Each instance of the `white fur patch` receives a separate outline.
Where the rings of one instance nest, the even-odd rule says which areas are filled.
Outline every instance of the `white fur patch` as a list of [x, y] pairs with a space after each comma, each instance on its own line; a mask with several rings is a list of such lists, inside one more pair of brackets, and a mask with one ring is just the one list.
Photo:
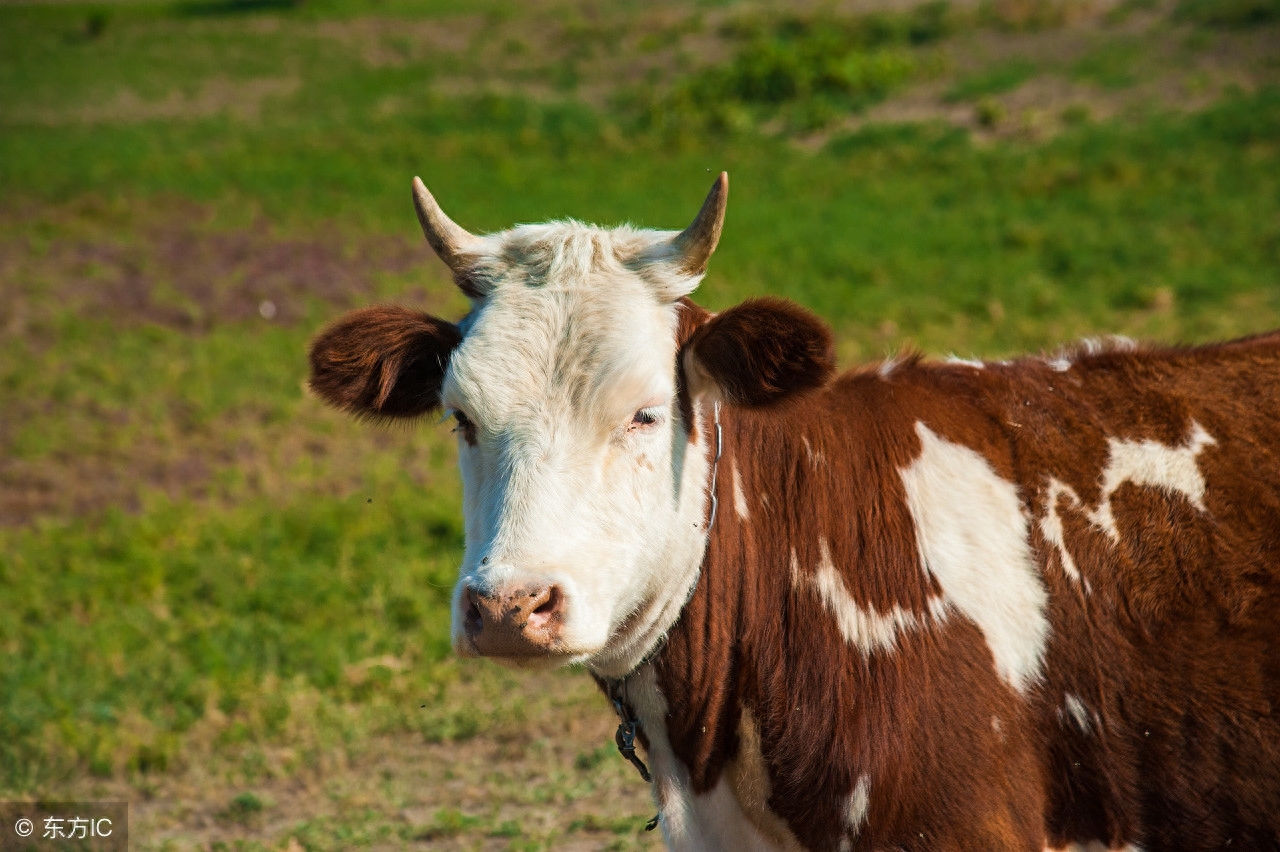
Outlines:
[[1127, 482], [1137, 485], [1159, 488], [1174, 494], [1181, 494], [1200, 511], [1205, 511], [1204, 501], [1205, 482], [1196, 462], [1197, 457], [1206, 447], [1218, 443], [1197, 421], [1192, 421], [1190, 435], [1183, 445], [1174, 448], [1154, 441], [1109, 440], [1110, 458], [1102, 476], [1102, 496], [1098, 507], [1090, 515], [1090, 520], [1118, 543], [1119, 534], [1111, 507], [1111, 497], [1120, 486]]
[[[865, 655], [895, 649], [898, 634], [920, 628], [920, 621], [916, 615], [896, 605], [887, 613], [881, 613], [870, 607], [864, 607], [851, 597], [833, 562], [828, 543], [825, 539], [819, 539], [820, 558], [815, 573], [807, 576], [801, 571], [796, 554], [793, 548], [791, 569], [793, 586], [798, 588], [806, 585], [816, 592], [828, 611], [835, 617], [838, 627], [845, 641], [857, 648]], [[943, 612], [942, 607], [930, 607], [935, 616]]]
[[761, 833], [745, 815], [728, 784], [722, 779], [712, 790], [694, 798], [694, 810], [699, 824], [697, 834], [701, 839], [697, 845], [679, 845], [668, 840], [669, 848], [682, 850], [686, 849], [701, 852], [739, 852], [743, 850], [758, 850], [766, 852], [799, 852], [803, 847], [797, 845], [780, 845]]
[[973, 449], [941, 439], [919, 421], [915, 426], [922, 445], [921, 457], [901, 471], [923, 566], [940, 583], [948, 602], [981, 628], [1001, 677], [1022, 693], [1040, 678], [1049, 629], [1045, 611], [1048, 598], [1028, 545], [1028, 526], [1015, 485], [998, 476], [987, 461]]
[[952, 354], [946, 358], [946, 363], [952, 365], [965, 366], [980, 370], [985, 368], [986, 364], [982, 360], [969, 359], [965, 359]]
[[1045, 511], [1038, 524], [1040, 530], [1046, 541], [1057, 550], [1062, 571], [1075, 582], [1084, 582], [1088, 586], [1066, 546], [1062, 520], [1058, 512], [1059, 499], [1065, 496], [1073, 507], [1080, 508], [1081, 502], [1074, 489], [1055, 478], [1051, 477], [1045, 491]]
[[1067, 715], [1074, 721], [1081, 732], [1086, 734], [1090, 732], [1091, 726], [1088, 710], [1079, 698], [1068, 692], [1064, 697], [1064, 708]]
[[807, 436], [802, 435], [801, 439], [809, 462], [812, 466], [816, 467], [825, 461], [825, 459], [821, 451], [815, 451], [812, 446]]
[[703, 838], [686, 768], [680, 763], [671, 746], [666, 724], [668, 705], [657, 685], [655, 672], [651, 665], [644, 665], [627, 678], [628, 698], [648, 739], [647, 755], [653, 778], [653, 792], [660, 816], [660, 825], [667, 847], [672, 850], [700, 850], [708, 848]]
[[[738, 755], [725, 767], [721, 782], [711, 794], [718, 794], [721, 788], [727, 788], [737, 809], [729, 807], [723, 796], [718, 797], [715, 807], [709, 808], [704, 817], [707, 824], [705, 834], [717, 836], [726, 850], [744, 849], [782, 850], [786, 852], [799, 852], [804, 849], [784, 820], [769, 808], [768, 802], [771, 794], [771, 784], [761, 746], [759, 729], [750, 710], [744, 705], [741, 709], [738, 727], [739, 740]], [[710, 799], [710, 795], [697, 800]]]
[[1083, 512], [1092, 525], [1107, 535], [1113, 543], [1118, 543], [1120, 537], [1112, 507], [1112, 495], [1125, 483], [1158, 488], [1172, 494], [1180, 494], [1201, 512], [1205, 511], [1204, 497], [1206, 485], [1197, 463], [1197, 456], [1207, 447], [1217, 443], [1197, 421], [1192, 421], [1190, 433], [1184, 445], [1172, 447], [1150, 440], [1136, 441], [1109, 438], [1109, 462], [1100, 477], [1101, 491], [1098, 506], [1090, 508], [1085, 505], [1074, 489], [1054, 477], [1049, 478], [1044, 490], [1044, 513], [1037, 524], [1046, 542], [1056, 549], [1063, 572], [1071, 579], [1084, 585], [1086, 592], [1091, 588], [1066, 546], [1063, 524], [1059, 511], [1060, 499], [1065, 497], [1070, 508]]
[[1129, 337], [1115, 335], [1106, 337], [1082, 339], [1073, 349], [1058, 353], [1054, 357], [1045, 359], [1045, 363], [1052, 369], [1058, 372], [1066, 372], [1074, 366], [1074, 361], [1078, 354], [1082, 353], [1087, 356], [1091, 356], [1108, 352], [1124, 352], [1135, 351], [1138, 347], [1137, 343]]
[[897, 355], [886, 359], [877, 366], [877, 373], [881, 379], [888, 379], [896, 368], [901, 364], [903, 359]]
[[1046, 361], [1047, 365], [1052, 369], [1058, 372], [1065, 372], [1071, 369], [1073, 365], [1073, 361], [1069, 358], [1065, 356], [1059, 356]]
[[866, 774], [861, 774], [850, 796], [845, 809], [845, 823], [854, 836], [858, 834], [866, 822], [869, 808], [870, 777]]
[[[703, 795], [692, 795], [687, 769], [673, 753], [666, 724], [668, 705], [657, 684], [653, 667], [645, 664], [627, 679], [628, 697], [649, 740], [647, 755], [654, 780], [653, 791], [660, 815], [660, 824], [667, 848], [676, 852], [737, 852], [750, 849], [765, 852], [798, 852], [800, 847], [782, 821], [777, 819], [775, 836], [763, 834], [744, 811], [738, 797], [745, 795], [749, 801], [763, 803], [768, 799], [768, 790], [735, 791], [729, 778], [748, 779], [767, 787], [767, 775], [763, 775], [763, 759], [758, 752], [758, 736], [746, 738], [738, 763], [746, 765], [729, 764], [718, 785]], [[752, 725], [747, 715], [742, 722]], [[754, 814], [758, 819], [768, 815]]]
[[734, 508], [736, 513], [740, 519], [745, 520], [749, 519], [749, 510], [740, 472], [735, 463], [731, 461], [731, 467]]
[[1082, 340], [1080, 345], [1088, 355], [1094, 355], [1106, 352], [1128, 352], [1135, 351], [1138, 347], [1136, 341], [1126, 336], [1120, 335], [1110, 335], [1105, 337], [1089, 338]]

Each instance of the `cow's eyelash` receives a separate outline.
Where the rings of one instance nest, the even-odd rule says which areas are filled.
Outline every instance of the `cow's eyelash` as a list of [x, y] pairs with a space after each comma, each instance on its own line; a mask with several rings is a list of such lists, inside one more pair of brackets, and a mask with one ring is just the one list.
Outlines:
[[628, 426], [628, 430], [642, 429], [653, 425], [657, 423], [661, 420], [663, 414], [663, 410], [659, 405], [638, 409], [634, 414], [630, 423]]
[[476, 427], [473, 421], [462, 411], [453, 407], [446, 412], [446, 418], [452, 417], [455, 423], [450, 432], [461, 435], [469, 444], [474, 444], [476, 439]]

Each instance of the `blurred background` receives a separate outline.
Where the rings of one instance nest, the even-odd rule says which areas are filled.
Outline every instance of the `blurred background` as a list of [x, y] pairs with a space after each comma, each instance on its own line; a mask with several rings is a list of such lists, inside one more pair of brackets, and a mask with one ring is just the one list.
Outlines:
[[831, 320], [847, 366], [914, 346], [930, 354], [1002, 358], [1105, 332], [1192, 343], [1280, 327], [1280, 0], [1018, 0], [791, 3], [544, 0], [145, 0], [113, 4], [6, 2], [0, 9], [0, 797], [130, 799], [135, 849], [655, 849], [648, 789], [612, 749], [613, 715], [583, 673], [520, 675], [448, 657], [448, 594], [463, 541], [449, 427], [371, 428], [326, 410], [304, 392], [307, 339], [345, 308], [387, 299], [456, 317], [466, 306], [422, 240], [410, 203], [409, 179], [419, 173], [454, 219], [475, 232], [557, 217], [683, 228], [722, 168], [733, 178], [727, 228], [698, 298], [715, 309], [763, 292], [792, 297]]

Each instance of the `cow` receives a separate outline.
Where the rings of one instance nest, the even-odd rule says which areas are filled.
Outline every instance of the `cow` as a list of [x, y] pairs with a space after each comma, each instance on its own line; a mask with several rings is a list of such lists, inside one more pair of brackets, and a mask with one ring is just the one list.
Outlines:
[[914, 354], [836, 374], [831, 329], [804, 308], [777, 298], [757, 298], [713, 314], [690, 300], [722, 232], [729, 182], [721, 173], [691, 225], [679, 232], [556, 221], [477, 236], [452, 222], [416, 177], [412, 188], [423, 234], [472, 305], [458, 324], [395, 305], [356, 309], [319, 334], [311, 349], [311, 388], [323, 400], [360, 417], [409, 419], [443, 410], [455, 422], [467, 544], [451, 606], [455, 652], [525, 667], [585, 666], [621, 713], [620, 745], [644, 748], [666, 845], [675, 850], [1280, 850], [1280, 332], [1194, 348], [1163, 348], [1113, 340], [1005, 362], [930, 361]]

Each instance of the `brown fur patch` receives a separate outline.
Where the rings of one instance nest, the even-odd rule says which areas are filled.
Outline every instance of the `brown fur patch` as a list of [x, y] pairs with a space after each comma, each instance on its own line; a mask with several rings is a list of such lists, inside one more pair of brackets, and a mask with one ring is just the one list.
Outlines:
[[441, 385], [450, 355], [462, 338], [457, 326], [433, 316], [397, 306], [375, 306], [350, 312], [315, 339], [310, 352], [311, 390], [331, 405], [359, 416], [379, 418], [402, 418], [418, 416], [438, 408]]
[[[1077, 352], [1065, 372], [1033, 359], [979, 369], [907, 359], [884, 376], [874, 368], [841, 376], [777, 407], [723, 406], [724, 470], [734, 469], [750, 514], [719, 513], [697, 588], [655, 662], [672, 746], [698, 794], [713, 789], [742, 759], [742, 714], [756, 719], [770, 809], [808, 849], [1030, 850], [1098, 840], [1113, 849], [1132, 843], [1146, 850], [1278, 848], [1280, 840], [1280, 664], [1277, 660], [1280, 577], [1280, 333], [1208, 347]], [[1024, 698], [1002, 683], [981, 630], [957, 611], [899, 634], [895, 648], [865, 653], [847, 642], [809, 584], [792, 579], [812, 573], [824, 541], [844, 587], [857, 606], [883, 613], [896, 606], [922, 619], [940, 588], [922, 567], [900, 472], [920, 455], [915, 423], [982, 455], [998, 476], [1016, 485], [1031, 523], [1029, 544], [1049, 593], [1050, 636], [1042, 682]], [[1202, 509], [1175, 491], [1128, 481], [1109, 497], [1119, 539], [1114, 541], [1066, 498], [1058, 501], [1066, 545], [1091, 590], [1067, 577], [1038, 526], [1049, 476], [1071, 487], [1085, 507], [1097, 506], [1112, 440], [1184, 446], [1194, 420], [1215, 440], [1195, 458], [1206, 485]], [[747, 383], [754, 364], [741, 347], [720, 349], [723, 374]], [[870, 782], [866, 821], [855, 831], [846, 822], [851, 793], [864, 774]], [[718, 479], [719, 502], [732, 506], [735, 476]], [[695, 346], [728, 311], [700, 326], [690, 344]]]
[[824, 322], [794, 303], [775, 298], [752, 299], [721, 313], [701, 325], [687, 345], [696, 372], [703, 373], [730, 402], [745, 406], [765, 406], [821, 386], [834, 372], [835, 357], [831, 332]]

